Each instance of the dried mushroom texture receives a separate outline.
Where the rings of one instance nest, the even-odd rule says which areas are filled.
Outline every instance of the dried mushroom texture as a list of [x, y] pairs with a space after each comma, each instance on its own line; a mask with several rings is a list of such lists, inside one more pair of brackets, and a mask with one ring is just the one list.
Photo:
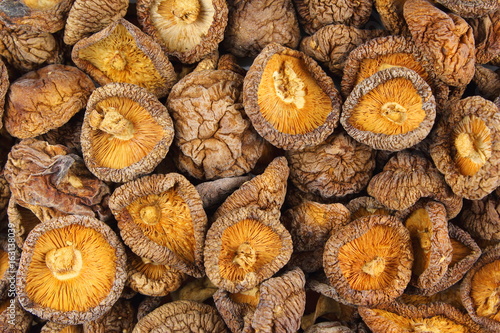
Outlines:
[[228, 53], [229, 54], [225, 54], [221, 55], [218, 61], [217, 65], [217, 69], [222, 70], [230, 70], [234, 72], [243, 76], [247, 75], [246, 74], [246, 69], [240, 66], [238, 62], [238, 58], [232, 54]]
[[492, 13], [499, 9], [499, 4], [497, 0], [436, 0], [436, 2], [441, 4], [452, 11], [465, 18], [471, 18], [482, 17]]
[[161, 332], [204, 332], [227, 333], [228, 331], [224, 322], [217, 312], [215, 308], [209, 305], [192, 301], [175, 301], [163, 305], [141, 318], [131, 333]]
[[486, 240], [491, 240], [496, 241], [500, 240], [500, 188], [497, 188], [496, 190], [484, 198], [480, 200], [467, 201], [464, 205], [464, 209], [461, 211], [460, 220], [462, 224], [474, 237]]
[[95, 320], [86, 322], [83, 325], [83, 333], [111, 333], [115, 332], [117, 333], [121, 332], [123, 333], [132, 332], [133, 329], [136, 323], [135, 315], [136, 311], [132, 305], [131, 301], [120, 298], [109, 311], [99, 318]]
[[212, 297], [213, 295], [218, 289], [210, 280], [208, 277], [204, 276], [203, 278], [193, 279], [184, 284], [182, 287], [171, 293], [171, 298], [174, 300], [190, 300], [198, 302], [204, 302], [208, 299]]
[[[106, 210], [106, 198], [109, 194], [109, 187], [103, 182], [93, 176], [85, 166], [84, 161], [79, 156], [74, 154], [67, 148], [61, 145], [50, 145], [46, 142], [33, 139], [25, 139], [11, 148], [4, 172], [5, 177], [9, 183], [12, 194], [17, 201], [31, 205], [47, 207], [54, 209], [62, 213], [92, 216], [98, 216]], [[48, 216], [41, 212], [38, 217]]]
[[490, 14], [477, 18], [467, 20], [468, 24], [472, 27], [476, 45], [475, 44], [476, 52], [476, 63], [481, 64], [485, 64], [491, 61], [500, 55], [500, 42], [499, 38], [500, 32], [500, 9]]
[[340, 322], [320, 322], [309, 327], [303, 332], [306, 333], [353, 333], [356, 331], [354, 331], [347, 326], [345, 326]]
[[61, 144], [81, 154], [81, 143], [80, 139], [81, 135], [81, 129], [83, 124], [83, 120], [85, 112], [83, 110], [79, 112], [63, 125], [57, 128], [53, 129], [42, 135], [38, 137], [39, 139], [47, 142], [52, 145]]
[[477, 86], [477, 90], [480, 96], [489, 100], [493, 100], [500, 95], [500, 76], [496, 72], [491, 69], [481, 65], [476, 65], [476, 70], [472, 82]]
[[337, 24], [345, 24], [346, 26], [359, 27], [363, 26], [368, 20], [372, 12], [373, 0], [349, 1], [332, 1], [328, 2], [317, 0], [293, 0], [296, 8], [300, 23], [307, 34], [312, 35], [320, 29], [328, 25]]
[[378, 304], [390, 302], [401, 295], [408, 284], [412, 275], [413, 256], [409, 231], [403, 226], [400, 220], [392, 216], [372, 215], [362, 217], [339, 229], [332, 233], [326, 244], [323, 259], [324, 270], [330, 283], [342, 300], [348, 303], [363, 306], [374, 306]]
[[300, 50], [320, 63], [327, 66], [334, 75], [342, 76], [344, 68], [345, 62], [351, 51], [361, 44], [372, 38], [379, 37], [385, 34], [384, 30], [376, 29], [371, 30], [363, 29], [359, 29], [354, 27], [341, 24], [332, 24], [324, 27], [315, 32], [312, 36], [303, 37], [300, 43]]
[[243, 94], [243, 101], [246, 112], [256, 130], [262, 137], [275, 146], [286, 150], [301, 149], [319, 144], [331, 134], [338, 124], [340, 109], [340, 96], [332, 80], [319, 66], [315, 61], [302, 52], [284, 47], [278, 44], [268, 44], [255, 59], [244, 79]]
[[321, 196], [323, 198], [342, 197], [347, 195], [360, 192], [368, 183], [375, 167], [375, 151], [368, 146], [358, 142], [343, 132], [339, 132], [331, 135], [324, 141], [316, 146], [303, 149], [299, 151], [289, 151], [285, 154], [290, 165], [290, 178], [294, 185], [303, 192], [310, 193]]
[[151, 36], [159, 43], [166, 54], [177, 58], [180, 62], [190, 64], [198, 61], [216, 49], [223, 38], [228, 18], [228, 9], [226, 1], [220, 0], [137, 0], [137, 18], [144, 32]]
[[166, 296], [171, 292], [178, 289], [184, 281], [186, 277], [186, 275], [166, 265], [162, 265], [145, 258], [140, 257], [131, 252], [127, 252], [127, 269], [128, 273], [127, 284], [130, 288], [144, 295], [153, 296]]
[[403, 210], [410, 207], [423, 197], [428, 197], [440, 202], [445, 205], [448, 218], [450, 219], [458, 215], [462, 207], [462, 198], [452, 192], [445, 182], [444, 178], [427, 157], [421, 153], [409, 151], [401, 151], [389, 159], [381, 172], [373, 176], [368, 185], [367, 190], [368, 194], [376, 199], [385, 206], [390, 209], [397, 210]]
[[461, 332], [480, 333], [485, 330], [468, 316], [452, 306], [445, 303], [433, 303], [416, 306], [398, 303], [394, 303], [379, 309], [375, 308], [372, 309], [364, 307], [359, 307], [359, 313], [364, 321], [374, 333], [399, 332]]
[[74, 0], [49, 0], [45, 1], [35, 0], [24, 0], [20, 1], [16, 0], [5, 0], [0, 3], [0, 20], [4, 21], [6, 24], [14, 26], [29, 26], [37, 30], [50, 33], [54, 33], [60, 30], [64, 27], [67, 14]]
[[500, 279], [500, 246], [497, 245], [486, 250], [467, 273], [461, 283], [461, 291], [462, 303], [471, 317], [478, 323], [492, 332], [500, 330], [500, 313], [499, 309], [500, 301], [500, 296], [498, 282]]
[[100, 31], [76, 43], [72, 50], [71, 57], [74, 63], [101, 85], [116, 82], [131, 83], [147, 89], [158, 97], [164, 97], [170, 90], [176, 80], [176, 75], [174, 69], [167, 56], [153, 39], [131, 23], [124, 19], [119, 19]]
[[296, 332], [300, 327], [301, 318], [304, 312], [306, 303], [305, 280], [305, 275], [300, 269], [296, 268], [275, 277], [270, 278], [250, 290], [237, 293], [230, 293], [220, 288], [214, 295], [215, 305], [232, 332]]
[[497, 143], [500, 139], [500, 114], [497, 107], [494, 103], [479, 96], [472, 96], [461, 100], [451, 105], [447, 116], [439, 121], [434, 131], [433, 141], [429, 152], [437, 168], [444, 176], [446, 182], [456, 194], [470, 200], [480, 200], [500, 186], [500, 147]]
[[402, 67], [390, 67], [375, 73], [355, 86], [344, 103], [340, 120], [347, 133], [356, 140], [373, 148], [381, 150], [397, 151], [414, 146], [421, 141], [428, 135], [434, 124], [436, 113], [436, 103], [430, 87], [418, 73], [410, 69]]
[[3, 174], [3, 170], [1, 170], [0, 173], [0, 220], [4, 218], [6, 215], [8, 205], [11, 195], [9, 184], [5, 178]]
[[3, 127], [3, 118], [5, 102], [6, 95], [10, 85], [9, 76], [9, 74], [6, 66], [5, 65], [4, 61], [0, 59], [0, 131]]
[[[18, 204], [14, 198], [10, 198], [7, 213], [10, 227], [14, 237], [16, 245], [21, 249], [26, 238], [29, 233], [34, 227], [42, 222], [34, 212], [30, 209], [22, 206]], [[51, 217], [58, 217], [64, 214], [58, 214]]]
[[27, 73], [17, 79], [10, 84], [5, 106], [4, 124], [7, 131], [13, 136], [21, 139], [32, 138], [64, 125], [74, 115], [86, 106], [88, 99], [95, 87], [91, 79], [76, 67], [57, 64], [53, 64]]
[[243, 175], [254, 168], [263, 151], [263, 140], [253, 128], [244, 111], [242, 101], [243, 76], [228, 70], [204, 70], [194, 72], [181, 79], [173, 88], [168, 97], [167, 106], [173, 118], [175, 133], [174, 143], [177, 151], [175, 161], [179, 170], [199, 179], [213, 179]]
[[228, 22], [222, 46], [237, 57], [256, 57], [268, 44], [275, 43], [294, 49], [298, 46], [301, 37], [298, 21], [292, 0], [249, 0], [247, 1], [235, 0], [228, 1], [229, 13]]
[[457, 283], [441, 291], [427, 295], [409, 293], [413, 292], [407, 289], [403, 295], [395, 301], [407, 304], [416, 305], [414, 306], [424, 305], [430, 303], [439, 302], [446, 303], [466, 313], [466, 311], [462, 304], [461, 300], [460, 289], [460, 283]]
[[111, 83], [94, 90], [89, 99], [82, 128], [81, 139], [82, 151], [85, 162], [90, 171], [102, 180], [117, 182], [125, 182], [152, 172], [168, 152], [174, 136], [174, 129], [172, 120], [166, 108], [154, 95], [143, 88], [130, 83]]
[[49, 32], [41, 32], [26, 25], [14, 26], [8, 26], [0, 20], [0, 55], [6, 63], [23, 72], [27, 72], [41, 67], [47, 64], [62, 63], [63, 52], [62, 48], [57, 38]]
[[32, 327], [33, 318], [32, 314], [24, 310], [20, 304], [17, 298], [7, 298], [0, 301], [0, 333], [29, 333]]
[[293, 248], [292, 240], [290, 234], [280, 222], [278, 210], [263, 211], [254, 207], [248, 207], [230, 211], [217, 219], [210, 227], [206, 236], [204, 253], [206, 274], [214, 285], [233, 293], [248, 290], [274, 274], [286, 264], [290, 258]]
[[204, 182], [199, 184], [195, 186], [202, 200], [204, 209], [208, 209], [213, 208], [220, 205], [226, 198], [236, 190], [244, 183], [254, 178], [250, 175], [243, 175], [245, 176], [231, 177], [223, 178], [211, 181]]
[[404, 5], [404, 16], [407, 23], [414, 42], [430, 63], [431, 69], [436, 75], [438, 79], [451, 86], [465, 86], [471, 81], [474, 74], [475, 56], [475, 43], [472, 29], [463, 18], [452, 13], [447, 14], [436, 7], [427, 0], [407, 0]]
[[129, 0], [74, 0], [67, 16], [63, 38], [64, 43], [68, 45], [73, 45], [80, 40], [89, 36], [103, 29], [108, 25], [124, 17], [127, 11], [129, 4]]
[[63, 324], [74, 325], [98, 318], [108, 311], [119, 298], [126, 280], [126, 257], [124, 249], [118, 237], [106, 224], [92, 217], [74, 215], [54, 219], [36, 226], [29, 234], [24, 244], [16, 281], [16, 289], [20, 304], [30, 312], [43, 319]]
[[[15, 293], [13, 289], [13, 285], [18, 267], [19, 264], [20, 254], [21, 253], [12, 240], [9, 241], [9, 238], [1, 238], [0, 241], [0, 299], [5, 299], [8, 297], [12, 297]], [[6, 235], [11, 235], [11, 232], [5, 232]]]
[[380, 19], [386, 29], [390, 31], [394, 35], [404, 35], [408, 34], [408, 28], [405, 21], [403, 14], [403, 7], [406, 0], [374, 0], [374, 5], [376, 10], [380, 17]]
[[236, 190], [221, 204], [213, 215], [212, 219], [215, 220], [233, 210], [245, 207], [255, 207], [262, 210], [268, 211], [279, 210], [284, 202], [287, 189], [287, 181], [289, 174], [289, 169], [287, 160], [283, 157], [277, 157], [271, 161], [262, 174], [256, 176], [250, 180], [244, 183]]
[[448, 221], [445, 207], [439, 202], [423, 199], [407, 210], [398, 213], [396, 216], [402, 220], [404, 225], [409, 230], [414, 256], [414, 261], [412, 271], [412, 277], [410, 284], [422, 289], [431, 288], [441, 280], [446, 273], [452, 258], [453, 249], [448, 230]]
[[367, 196], [363, 196], [361, 197], [355, 198], [349, 201], [345, 206], [350, 212], [351, 220], [354, 220], [363, 216], [374, 215], [393, 215], [393, 211], [387, 208], [375, 199], [375, 198]]
[[207, 217], [203, 209], [201, 199], [194, 186], [182, 175], [175, 173], [168, 174], [145, 176], [134, 181], [129, 182], [115, 189], [109, 200], [109, 205], [118, 222], [122, 238], [135, 254], [143, 258], [148, 259], [158, 264], [167, 265], [175, 269], [200, 278], [203, 274], [203, 255], [204, 237], [207, 227]]

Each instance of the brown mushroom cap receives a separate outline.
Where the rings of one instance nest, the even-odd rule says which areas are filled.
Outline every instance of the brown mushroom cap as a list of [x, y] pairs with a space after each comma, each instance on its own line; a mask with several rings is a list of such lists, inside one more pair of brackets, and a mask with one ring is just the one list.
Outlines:
[[141, 257], [148, 259], [158, 264], [167, 265], [182, 272], [198, 277], [202, 276], [204, 236], [207, 226], [207, 217], [203, 209], [200, 197], [195, 188], [184, 176], [174, 173], [145, 176], [116, 188], [109, 200], [110, 208], [118, 221], [118, 225], [122, 238], [132, 251]]
[[131, 23], [124, 19], [119, 19], [100, 31], [76, 43], [72, 50], [71, 57], [74, 63], [81, 69], [102, 85], [114, 82], [132, 83], [142, 87], [159, 97], [165, 96], [170, 90], [176, 80], [176, 75], [172, 65], [157, 43], [153, 39]]
[[126, 259], [124, 248], [116, 234], [104, 223], [92, 217], [74, 215], [54, 219], [36, 226], [31, 232], [24, 243], [16, 283], [17, 292], [21, 305], [27, 310], [41, 318], [64, 324], [72, 325], [95, 319], [109, 310], [119, 297], [125, 283], [126, 277], [125, 263]]
[[380, 16], [380, 19], [386, 29], [387, 29], [394, 35], [404, 35], [408, 33], [408, 29], [403, 15], [403, 6], [406, 0], [374, 0], [374, 5], [377, 12]]
[[355, 198], [349, 201], [345, 206], [350, 212], [352, 221], [360, 217], [370, 215], [393, 215], [393, 211], [389, 209], [376, 200], [375, 198], [367, 196], [360, 196], [362, 197]]
[[112, 83], [95, 89], [89, 99], [82, 128], [81, 140], [82, 150], [85, 162], [90, 171], [103, 180], [118, 182], [125, 182], [136, 178], [141, 175], [152, 172], [155, 168], [166, 155], [172, 142], [174, 134], [173, 123], [164, 105], [152, 94], [145, 89], [132, 84], [124, 83]]
[[33, 315], [23, 309], [17, 298], [6, 298], [0, 301], [0, 333], [29, 333], [32, 327]]
[[7, 130], [11, 135], [21, 139], [35, 137], [65, 124], [72, 116], [85, 107], [88, 99], [95, 86], [91, 79], [84, 73], [76, 67], [57, 64], [46, 66], [35, 71], [28, 72], [11, 83], [6, 101], [4, 123]]
[[3, 60], [0, 60], [0, 131], [3, 127], [3, 118], [6, 94], [10, 85], [10, 83], [7, 68], [4, 63]]
[[[136, 321], [135, 315], [136, 311], [132, 305], [131, 301], [120, 298], [109, 311], [99, 318], [93, 321], [88, 321], [83, 324], [83, 333], [100, 333], [121, 332], [123, 333], [132, 332], [137, 320]], [[60, 333], [66, 333], [65, 331]]]
[[500, 55], [500, 41], [498, 37], [500, 33], [500, 10], [497, 10], [489, 15], [485, 15], [474, 19], [468, 19], [467, 22], [473, 29], [475, 41], [476, 55], [476, 64], [487, 64]]
[[375, 149], [397, 151], [413, 146], [423, 140], [429, 133], [434, 123], [436, 112], [435, 99], [429, 86], [415, 71], [402, 67], [390, 67], [375, 73], [368, 78], [356, 85], [344, 103], [340, 121], [347, 133], [359, 142], [366, 144]]
[[436, 0], [436, 2], [443, 5], [452, 11], [465, 18], [476, 17], [481, 17], [492, 13], [499, 8], [499, 4], [497, 0]]
[[253, 288], [262, 281], [270, 277], [285, 265], [290, 258], [293, 248], [292, 240], [290, 234], [279, 221], [279, 210], [263, 211], [253, 207], [234, 209], [218, 218], [212, 225], [207, 233], [204, 253], [206, 274], [215, 285], [230, 292], [239, 292]]
[[137, 18], [144, 32], [153, 37], [161, 46], [165, 53], [176, 58], [181, 62], [190, 64], [199, 61], [208, 54], [217, 49], [218, 44], [222, 41], [228, 18], [228, 10], [226, 1], [220, 0], [137, 0]]
[[[24, 241], [31, 230], [37, 225], [42, 222], [32, 210], [19, 205], [15, 198], [11, 198], [9, 201], [9, 205], [7, 211], [9, 221], [14, 237], [16, 244], [19, 248], [22, 248]], [[61, 216], [64, 214], [58, 215], [57, 217]]]
[[467, 201], [460, 215], [460, 220], [463, 226], [475, 237], [486, 240], [491, 240], [496, 241], [500, 240], [500, 187], [496, 190], [481, 200]]
[[170, 330], [181, 332], [204, 332], [227, 333], [228, 331], [224, 322], [217, 312], [215, 308], [209, 305], [192, 301], [174, 301], [161, 306], [139, 320], [132, 333], [161, 332], [166, 332]]
[[244, 88], [243, 101], [246, 112], [257, 132], [265, 139], [276, 147], [289, 150], [294, 149], [301, 149], [318, 144], [331, 134], [338, 124], [340, 109], [340, 96], [332, 81], [313, 59], [301, 52], [287, 48], [278, 44], [273, 43], [266, 46], [255, 59], [244, 79]]
[[409, 232], [402, 224], [400, 220], [392, 216], [372, 215], [360, 218], [333, 232], [326, 244], [323, 259], [324, 269], [330, 283], [335, 289], [343, 300], [351, 304], [372, 306], [393, 300], [401, 295], [410, 280], [413, 257]]

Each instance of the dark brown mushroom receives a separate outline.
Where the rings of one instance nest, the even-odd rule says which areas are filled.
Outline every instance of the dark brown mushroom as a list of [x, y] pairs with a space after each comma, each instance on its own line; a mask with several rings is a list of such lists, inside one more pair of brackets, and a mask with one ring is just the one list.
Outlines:
[[143, 177], [125, 184], [115, 189], [109, 200], [109, 205], [118, 222], [122, 238], [134, 253], [157, 264], [167, 265], [179, 271], [198, 277], [203, 276], [203, 255], [204, 237], [207, 226], [207, 217], [202, 207], [201, 199], [194, 186], [182, 175], [175, 173], [157, 174]]
[[243, 102], [247, 114], [258, 133], [265, 139], [276, 147], [289, 150], [294, 149], [301, 149], [319, 144], [330, 135], [337, 126], [340, 112], [340, 96], [332, 81], [313, 59], [301, 52], [273, 43], [265, 47], [253, 62], [244, 80]]
[[92, 217], [74, 215], [54, 219], [36, 226], [30, 233], [24, 243], [16, 283], [16, 289], [20, 304], [30, 312], [41, 318], [63, 324], [74, 325], [98, 318], [111, 308], [120, 296], [126, 280], [126, 258], [124, 248], [116, 234], [106, 224]]

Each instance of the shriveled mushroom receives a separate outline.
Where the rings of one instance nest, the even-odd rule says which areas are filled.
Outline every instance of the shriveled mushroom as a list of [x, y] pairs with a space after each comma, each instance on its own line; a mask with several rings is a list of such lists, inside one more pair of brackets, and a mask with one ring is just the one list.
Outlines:
[[393, 211], [389, 209], [376, 200], [375, 198], [367, 196], [363, 196], [352, 199], [345, 206], [350, 212], [352, 221], [360, 217], [370, 215], [393, 215]]
[[99, 318], [92, 321], [88, 321], [83, 324], [83, 333], [102, 333], [119, 332], [123, 333], [132, 332], [133, 329], [136, 323], [135, 314], [136, 311], [130, 301], [121, 298], [116, 302], [115, 302], [112, 308]]
[[3, 118], [6, 94], [10, 85], [9, 77], [7, 69], [3, 60], [0, 60], [0, 131], [3, 127]]
[[473, 19], [467, 19], [468, 24], [472, 27], [475, 39], [476, 59], [476, 64], [485, 64], [491, 61], [500, 55], [500, 42], [499, 38], [500, 32], [500, 10], [498, 10], [488, 15], [486, 15]]
[[374, 4], [375, 8], [380, 15], [380, 19], [384, 26], [394, 35], [408, 35], [408, 28], [405, 21], [403, 14], [403, 7], [406, 0], [374, 0]]
[[465, 18], [472, 17], [481, 17], [490, 14], [498, 9], [500, 5], [497, 0], [436, 0], [436, 2], [441, 4], [461, 16]]
[[[24, 241], [31, 230], [37, 225], [42, 222], [34, 212], [31, 209], [20, 206], [14, 197], [9, 200], [9, 204], [7, 212], [10, 225], [15, 241], [16, 245], [20, 248], [22, 248]], [[58, 214], [50, 217], [58, 217], [66, 214]]]
[[236, 190], [244, 183], [254, 178], [250, 175], [243, 175], [245, 176], [229, 177], [223, 178], [211, 181], [204, 182], [199, 184], [195, 186], [202, 200], [204, 209], [208, 209], [213, 208], [220, 205], [226, 198]]
[[478, 90], [480, 95], [486, 99], [493, 100], [500, 95], [500, 76], [496, 72], [491, 69], [481, 65], [476, 65], [475, 68], [476, 68], [474, 76], [472, 81], [476, 84]]
[[474, 237], [486, 240], [491, 240], [496, 241], [500, 240], [500, 188], [496, 190], [481, 200], [475, 200], [466, 202], [464, 209], [461, 212], [460, 219], [463, 225]]
[[20, 304], [17, 298], [11, 298], [13, 297], [0, 300], [0, 333], [28, 333], [31, 329], [34, 316], [30, 313], [24, 310]]

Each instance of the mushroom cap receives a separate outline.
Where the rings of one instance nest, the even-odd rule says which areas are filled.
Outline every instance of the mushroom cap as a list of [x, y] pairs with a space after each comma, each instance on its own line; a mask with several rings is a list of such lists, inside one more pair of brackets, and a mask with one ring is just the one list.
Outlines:
[[486, 240], [492, 240], [496, 241], [500, 240], [500, 187], [481, 200], [477, 200], [469, 201], [464, 204], [464, 209], [461, 211], [460, 218], [461, 223], [474, 237]]
[[168, 152], [174, 136], [173, 123], [164, 105], [152, 94], [145, 89], [133, 84], [123, 83], [111, 83], [95, 89], [89, 99], [82, 127], [81, 140], [82, 151], [85, 163], [91, 172], [101, 179], [116, 182], [125, 182], [151, 172], [165, 157]]
[[73, 215], [53, 219], [36, 226], [30, 233], [24, 243], [16, 283], [16, 289], [19, 301], [26, 310], [41, 318], [63, 324], [74, 325], [98, 318], [111, 308], [120, 296], [126, 280], [126, 257], [124, 249], [118, 237], [106, 224], [92, 217]]
[[[5, 100], [6, 94], [10, 85], [10, 83], [7, 68], [3, 60], [0, 60], [0, 119], [3, 119]], [[0, 121], [0, 131], [3, 127], [3, 121], [4, 120]]]
[[332, 80], [313, 59], [299, 51], [287, 48], [275, 43], [271, 43], [264, 48], [255, 59], [244, 79], [243, 92], [243, 101], [246, 112], [254, 127], [261, 136], [276, 147], [288, 150], [295, 149], [301, 149], [321, 143], [337, 127], [340, 113], [340, 96]]
[[489, 14], [493, 13], [499, 9], [499, 4], [497, 0], [436, 0], [436, 2], [441, 4], [462, 17], [467, 18], [482, 17]]

